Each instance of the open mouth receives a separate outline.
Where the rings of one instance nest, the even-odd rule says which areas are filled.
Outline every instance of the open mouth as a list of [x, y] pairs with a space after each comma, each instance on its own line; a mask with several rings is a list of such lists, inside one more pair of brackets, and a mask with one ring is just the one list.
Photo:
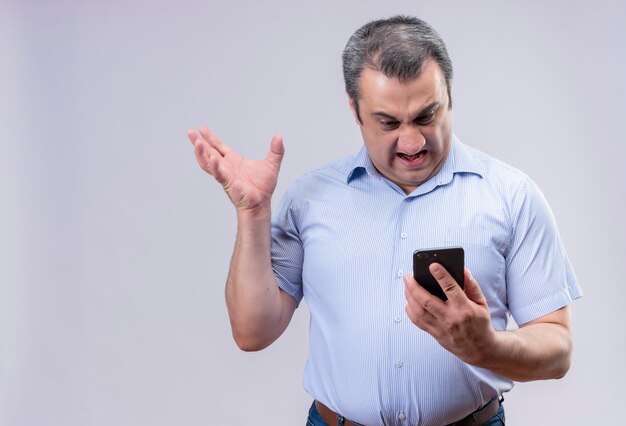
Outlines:
[[410, 155], [402, 153], [398, 153], [397, 155], [402, 159], [411, 162], [418, 160], [423, 157], [426, 153], [426, 152], [427, 151], [423, 150], [415, 154]]

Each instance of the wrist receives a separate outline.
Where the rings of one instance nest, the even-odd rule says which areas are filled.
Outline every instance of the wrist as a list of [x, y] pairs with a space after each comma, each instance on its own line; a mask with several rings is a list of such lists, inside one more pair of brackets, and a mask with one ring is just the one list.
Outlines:
[[271, 206], [269, 202], [250, 208], [237, 208], [237, 217], [239, 222], [263, 222], [271, 220]]
[[492, 330], [479, 342], [477, 342], [473, 350], [468, 355], [465, 361], [471, 364], [482, 368], [493, 369], [501, 359], [503, 355], [503, 345], [507, 344], [503, 341], [507, 339], [502, 333], [494, 330]]

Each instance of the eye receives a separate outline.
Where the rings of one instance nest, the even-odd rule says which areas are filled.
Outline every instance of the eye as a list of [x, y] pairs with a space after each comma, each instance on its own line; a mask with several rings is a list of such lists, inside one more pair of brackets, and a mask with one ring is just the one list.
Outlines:
[[434, 109], [425, 114], [419, 116], [414, 120], [416, 124], [421, 125], [426, 125], [431, 123], [435, 118], [435, 117], [437, 110]]
[[381, 127], [385, 130], [392, 130], [396, 129], [399, 125], [399, 122], [395, 120], [384, 120], [380, 121], [380, 123]]

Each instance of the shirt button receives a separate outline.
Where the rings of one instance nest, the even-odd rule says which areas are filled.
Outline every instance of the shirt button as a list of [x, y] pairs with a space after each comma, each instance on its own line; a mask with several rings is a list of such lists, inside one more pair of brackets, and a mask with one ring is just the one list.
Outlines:
[[403, 277], [403, 270], [398, 270], [397, 275], [399, 277]]
[[408, 235], [407, 234], [406, 232], [402, 232], [401, 234], [401, 238], [404, 239], [406, 239]]
[[405, 414], [402, 412], [400, 412], [398, 416], [398, 418], [400, 421], [404, 421], [406, 418]]
[[394, 319], [395, 322], [397, 323], [401, 322], [402, 318], [400, 315], [397, 315]]
[[395, 367], [398, 368], [404, 367], [403, 366], [403, 362], [401, 361], [396, 361], [395, 363]]

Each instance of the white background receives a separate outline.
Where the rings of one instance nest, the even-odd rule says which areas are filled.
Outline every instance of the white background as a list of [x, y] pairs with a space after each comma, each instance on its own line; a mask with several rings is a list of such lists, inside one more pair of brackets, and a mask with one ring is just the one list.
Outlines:
[[520, 384], [506, 397], [507, 416], [511, 425], [577, 425], [621, 423], [625, 377], [626, 334], [624, 330], [625, 144], [626, 7], [619, 1], [574, 2], [566, 1], [473, 2], [431, 1], [242, 1], [0, 1], [0, 424], [8, 426], [153, 425], [304, 425], [310, 399], [300, 385], [307, 349], [308, 312], [303, 304], [285, 334], [268, 350], [252, 354], [239, 352], [232, 340], [222, 290], [235, 234], [235, 214], [220, 187], [198, 168], [185, 132], [205, 123], [242, 154], [258, 158], [264, 156], [274, 132], [284, 134], [287, 152], [276, 196], [280, 196], [294, 179], [313, 167], [357, 150], [361, 143], [343, 91], [340, 56], [350, 34], [367, 21], [400, 13], [416, 15], [430, 22], [446, 41], [454, 63], [454, 130], [461, 140], [524, 170], [539, 184], [553, 208], [568, 253], [586, 296], [573, 304], [575, 352], [571, 371], [563, 380]]

